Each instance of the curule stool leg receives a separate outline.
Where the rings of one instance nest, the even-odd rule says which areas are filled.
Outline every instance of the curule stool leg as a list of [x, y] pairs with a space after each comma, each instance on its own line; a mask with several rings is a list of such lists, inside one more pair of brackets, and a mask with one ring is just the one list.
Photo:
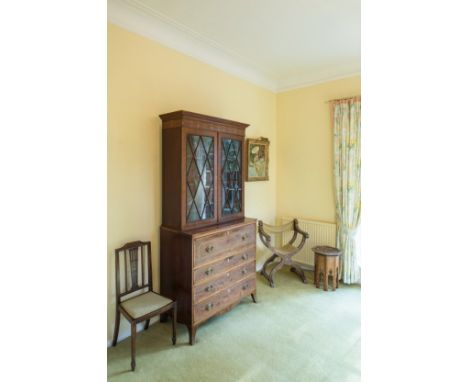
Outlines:
[[304, 284], [307, 284], [307, 280], [303, 270], [301, 266], [297, 263], [293, 261], [292, 260], [290, 271], [298, 275]]
[[275, 260], [278, 256], [275, 254], [274, 254], [268, 258], [265, 262], [262, 268], [261, 273], [270, 283], [269, 275], [268, 277], [267, 270], [267, 266]]
[[176, 343], [177, 336], [176, 332], [177, 314], [177, 302], [174, 302], [174, 303], [172, 311], [172, 328], [173, 332], [172, 337], [172, 342], [174, 346]]
[[275, 273], [284, 266], [284, 262], [283, 258], [280, 258], [280, 261], [274, 266], [270, 272], [269, 277], [270, 285], [273, 289], [275, 287], [274, 278]]

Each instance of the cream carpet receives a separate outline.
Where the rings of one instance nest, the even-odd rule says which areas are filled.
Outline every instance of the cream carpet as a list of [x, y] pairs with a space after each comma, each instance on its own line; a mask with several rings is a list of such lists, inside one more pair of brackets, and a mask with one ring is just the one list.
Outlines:
[[157, 322], [137, 335], [136, 372], [130, 372], [130, 343], [129, 338], [108, 349], [108, 379], [112, 381], [227, 381], [269, 381], [348, 382], [360, 380], [360, 286], [341, 286], [334, 292], [317, 289], [312, 284], [312, 275], [307, 271], [308, 284], [303, 284], [296, 275], [286, 270], [275, 274], [276, 288], [270, 288], [262, 276], [257, 274], [257, 291], [258, 303], [254, 304], [250, 298], [246, 298], [235, 308], [222, 316], [211, 319], [198, 329], [196, 343], [193, 347], [188, 344], [188, 331], [184, 325], [178, 324], [177, 346], [171, 346], [171, 321], [163, 324]]

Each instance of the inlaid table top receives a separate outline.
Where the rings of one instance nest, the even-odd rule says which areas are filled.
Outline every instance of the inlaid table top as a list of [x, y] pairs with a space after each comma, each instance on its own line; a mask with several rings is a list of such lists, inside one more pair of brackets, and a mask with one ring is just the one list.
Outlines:
[[342, 255], [342, 252], [338, 249], [333, 247], [327, 246], [317, 246], [311, 249], [317, 254], [325, 256], [338, 256]]

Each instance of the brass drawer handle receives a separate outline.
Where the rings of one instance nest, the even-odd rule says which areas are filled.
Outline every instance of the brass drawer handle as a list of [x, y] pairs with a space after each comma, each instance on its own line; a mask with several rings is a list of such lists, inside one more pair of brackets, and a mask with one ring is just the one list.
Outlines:
[[229, 263], [234, 257], [235, 256], [228, 256], [230, 257], [226, 258], [226, 261]]
[[213, 273], [214, 269], [212, 268], [210, 268], [206, 270], [205, 273], [207, 275], [211, 275]]
[[242, 290], [244, 290], [248, 289], [249, 285], [247, 284], [246, 284], [242, 286]]
[[212, 246], [207, 246], [205, 249], [206, 252], [209, 253], [213, 251], [214, 250], [214, 246], [210, 245]]
[[212, 285], [210, 285], [206, 287], [205, 290], [207, 292], [211, 292], [214, 288], [214, 286]]
[[248, 259], [249, 255], [250, 254], [246, 253], [242, 255], [242, 259], [244, 260]]
[[243, 240], [241, 241], [245, 241], [248, 237], [248, 235], [242, 235], [241, 239]]
[[245, 268], [244, 269], [243, 268], [241, 272], [243, 273], [241, 274], [245, 274], [249, 271]]
[[205, 308], [206, 311], [209, 311], [213, 308], [214, 304], [212, 303], [210, 303], [206, 305]]

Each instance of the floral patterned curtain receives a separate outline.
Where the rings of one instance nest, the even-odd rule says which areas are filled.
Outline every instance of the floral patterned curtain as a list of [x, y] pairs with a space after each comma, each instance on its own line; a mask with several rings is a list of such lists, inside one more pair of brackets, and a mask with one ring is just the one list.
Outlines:
[[333, 101], [333, 119], [334, 141], [334, 170], [336, 205], [337, 229], [337, 246], [343, 253], [341, 261], [341, 278], [345, 284], [360, 283], [360, 269], [356, 245], [356, 235], [360, 222], [361, 200], [361, 186], [360, 182], [361, 172], [360, 141], [361, 115], [361, 101], [359, 96], [355, 98]]

